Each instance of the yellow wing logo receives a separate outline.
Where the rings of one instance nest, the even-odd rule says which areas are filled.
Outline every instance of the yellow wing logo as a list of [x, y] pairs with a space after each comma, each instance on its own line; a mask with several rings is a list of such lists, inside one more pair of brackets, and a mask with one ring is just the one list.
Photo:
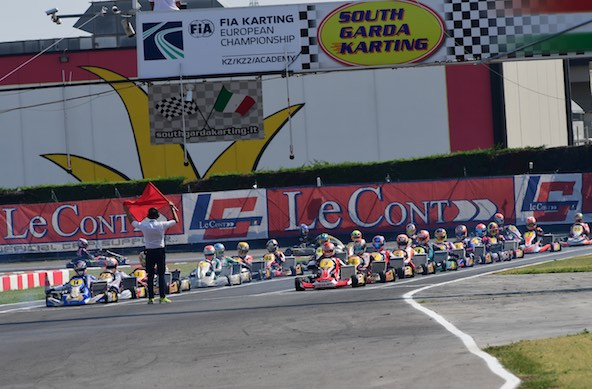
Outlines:
[[[145, 91], [134, 82], [123, 76], [107, 69], [93, 66], [83, 66], [82, 68], [96, 75], [108, 83], [117, 93], [121, 99], [127, 111], [133, 133], [139, 164], [143, 179], [180, 176], [185, 177], [185, 181], [192, 181], [202, 177], [197, 170], [190, 155], [187, 156], [189, 164], [185, 167], [185, 155], [183, 145], [170, 144], [162, 145], [151, 145], [150, 140], [150, 128], [148, 106], [148, 96]], [[269, 116], [264, 119], [264, 140], [235, 141], [221, 153], [203, 175], [204, 178], [223, 173], [249, 173], [255, 170], [263, 153], [271, 141], [288, 121], [290, 117], [295, 115], [305, 104], [297, 104], [279, 111]], [[52, 162], [82, 182], [105, 181], [109, 182], [130, 180], [130, 178], [113, 167], [101, 163], [78, 155], [58, 153], [42, 154], [41, 156]]]

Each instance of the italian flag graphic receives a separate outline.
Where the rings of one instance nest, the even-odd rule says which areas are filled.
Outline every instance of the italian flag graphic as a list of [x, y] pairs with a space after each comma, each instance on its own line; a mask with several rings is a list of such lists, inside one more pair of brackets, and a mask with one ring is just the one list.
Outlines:
[[[521, 35], [517, 30], [515, 45], [519, 46], [547, 38], [552, 38], [542, 43], [525, 50], [525, 53], [583, 53], [592, 51], [592, 23], [585, 24], [577, 29], [552, 37], [553, 35], [566, 30], [579, 24], [583, 24], [592, 19], [592, 1], [588, 0], [511, 0], [511, 9], [505, 9], [513, 15], [514, 25], [525, 25]], [[527, 19], [531, 23], [524, 23]]]
[[230, 91], [223, 86], [218, 96], [214, 105], [214, 110], [218, 112], [227, 113], [237, 113], [241, 115], [241, 116], [245, 116], [248, 112], [255, 104], [255, 100], [251, 96], [237, 94]]

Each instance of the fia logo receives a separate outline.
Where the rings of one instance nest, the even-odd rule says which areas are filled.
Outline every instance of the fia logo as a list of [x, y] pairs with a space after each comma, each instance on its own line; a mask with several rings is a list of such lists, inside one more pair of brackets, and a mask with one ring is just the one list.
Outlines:
[[188, 28], [189, 30], [189, 34], [195, 38], [206, 38], [212, 36], [214, 32], [214, 23], [209, 20], [195, 20], [190, 23]]

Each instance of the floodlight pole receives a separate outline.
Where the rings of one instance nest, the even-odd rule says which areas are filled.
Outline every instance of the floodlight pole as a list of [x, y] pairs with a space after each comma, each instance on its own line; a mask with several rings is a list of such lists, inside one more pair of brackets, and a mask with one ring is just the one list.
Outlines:
[[184, 85], [183, 80], [182, 63], [179, 63], [180, 83], [180, 98], [182, 110], [182, 127], [183, 139], [184, 161], [184, 165], [187, 166], [188, 164], [187, 152], [186, 141], [186, 134], [185, 111], [185, 106]]
[[289, 79], [289, 73], [288, 66], [289, 68], [288, 55], [287, 46], [285, 46], [285, 74], [286, 82], [287, 98], [288, 112], [289, 134], [290, 139], [289, 152], [289, 158], [294, 159], [293, 135], [292, 128], [292, 119], [290, 98]]

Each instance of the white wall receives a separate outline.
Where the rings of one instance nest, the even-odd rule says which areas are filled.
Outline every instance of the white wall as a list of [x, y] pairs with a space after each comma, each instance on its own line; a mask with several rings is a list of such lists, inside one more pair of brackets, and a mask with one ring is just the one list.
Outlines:
[[506, 119], [508, 147], [545, 146], [549, 147], [564, 146], [568, 144], [566, 109], [563, 64], [562, 60], [540, 60], [538, 61], [525, 61], [507, 62], [503, 64], [504, 88], [506, 107]]

